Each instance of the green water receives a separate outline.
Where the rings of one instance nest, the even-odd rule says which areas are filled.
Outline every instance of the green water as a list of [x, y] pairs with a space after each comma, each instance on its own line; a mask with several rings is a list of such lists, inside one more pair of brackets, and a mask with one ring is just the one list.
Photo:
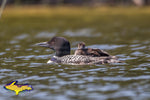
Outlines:
[[[133, 14], [132, 16], [123, 14], [100, 14], [96, 16], [89, 15], [89, 12], [86, 16], [69, 16], [65, 15], [55, 16], [21, 16], [9, 16], [5, 15], [0, 21], [0, 91], [0, 100], [29, 100], [33, 99], [40, 100], [78, 100], [76, 99], [83, 100], [150, 100], [150, 52], [150, 24], [149, 22], [150, 14]], [[34, 45], [36, 43], [50, 40], [54, 36], [62, 36], [66, 38], [70, 41], [72, 49], [72, 54], [73, 54], [78, 42], [84, 41], [88, 47], [104, 49], [111, 54], [117, 56], [121, 60], [125, 60], [125, 63], [117, 64], [93, 65], [82, 66], [64, 65], [47, 65], [46, 63], [54, 53], [53, 51], [47, 48], [38, 47]], [[28, 92], [21, 92], [19, 96], [15, 96], [15, 93], [8, 91], [3, 88], [4, 85], [14, 80], [18, 80], [20, 84], [29, 83], [35, 90]]]

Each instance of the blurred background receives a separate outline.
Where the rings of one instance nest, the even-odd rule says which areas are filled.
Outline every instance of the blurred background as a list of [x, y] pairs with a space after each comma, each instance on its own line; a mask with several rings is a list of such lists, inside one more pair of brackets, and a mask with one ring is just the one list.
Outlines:
[[[0, 19], [0, 91], [0, 100], [29, 100], [33, 99], [40, 100], [150, 100], [150, 34], [150, 0], [0, 0], [1, 11], [0, 12], [2, 15]], [[46, 63], [51, 57], [55, 55], [54, 51], [47, 48], [39, 47], [35, 46], [36, 43], [50, 40], [53, 36], [62, 36], [69, 40], [71, 45], [71, 53], [72, 55], [77, 48], [77, 44], [82, 41], [85, 42], [87, 47], [103, 49], [112, 55], [118, 56], [119, 60], [124, 60], [125, 63], [98, 65], [87, 65], [83, 66], [67, 65], [47, 65]], [[21, 92], [18, 97], [14, 95], [16, 93], [5, 90], [3, 86], [15, 80], [19, 81], [18, 84], [29, 83], [35, 90], [28, 92]], [[7, 1], [4, 7], [5, 1]]]
[[[130, 5], [143, 6], [148, 5], [150, 4], [150, 0], [8, 0], [7, 3], [8, 4], [13, 5], [11, 4], [20, 5], [40, 5], [38, 4], [43, 5], [50, 5], [54, 6], [65, 5], [70, 5], [81, 6], [85, 5], [83, 6], [95, 6], [108, 5], [110, 6], [123, 5], [129, 6]], [[1, 4], [2, 0], [0, 2]]]

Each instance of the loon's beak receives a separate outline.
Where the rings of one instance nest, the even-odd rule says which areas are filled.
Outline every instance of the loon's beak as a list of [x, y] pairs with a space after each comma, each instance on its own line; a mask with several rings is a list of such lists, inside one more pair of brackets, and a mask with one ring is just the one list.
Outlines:
[[40, 46], [45, 47], [49, 47], [50, 49], [50, 45], [46, 42], [42, 42], [40, 43], [39, 43], [34, 44]]

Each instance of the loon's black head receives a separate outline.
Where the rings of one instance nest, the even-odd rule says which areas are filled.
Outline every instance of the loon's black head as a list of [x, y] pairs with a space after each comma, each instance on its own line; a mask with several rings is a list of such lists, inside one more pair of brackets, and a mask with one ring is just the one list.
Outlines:
[[46, 42], [43, 42], [36, 44], [43, 47], [47, 47], [55, 51], [56, 52], [56, 56], [61, 57], [66, 55], [70, 55], [70, 45], [69, 41], [62, 37], [53, 37], [50, 41]]

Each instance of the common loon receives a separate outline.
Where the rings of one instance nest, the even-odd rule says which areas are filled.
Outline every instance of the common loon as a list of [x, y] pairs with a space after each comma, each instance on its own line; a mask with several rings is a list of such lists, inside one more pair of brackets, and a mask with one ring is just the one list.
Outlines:
[[57, 63], [65, 64], [80, 65], [96, 64], [112, 63], [117, 63], [121, 61], [117, 60], [117, 57], [115, 56], [99, 57], [94, 57], [83, 55], [70, 55], [70, 45], [69, 41], [62, 37], [53, 37], [50, 41], [46, 42], [37, 43], [36, 45], [42, 46], [43, 47], [47, 47], [55, 51], [56, 52], [55, 56], [50, 59], [47, 63], [55, 63], [59, 64]]
[[110, 56], [107, 52], [100, 49], [86, 48], [85, 47], [85, 43], [84, 42], [80, 42], [78, 45], [78, 49], [75, 51], [75, 55], [85, 55], [95, 57], [108, 56]]

